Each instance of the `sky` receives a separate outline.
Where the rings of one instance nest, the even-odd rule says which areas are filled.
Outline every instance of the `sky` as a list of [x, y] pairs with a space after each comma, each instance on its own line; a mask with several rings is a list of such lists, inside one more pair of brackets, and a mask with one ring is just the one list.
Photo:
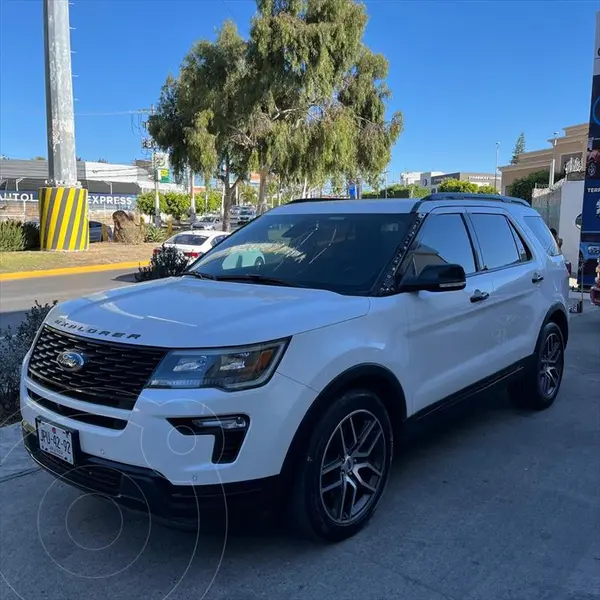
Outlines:
[[[547, 140], [564, 127], [588, 122], [594, 45], [595, 12], [600, 9], [600, 0], [498, 0], [447, 1], [427, 0], [366, 0], [369, 19], [365, 36], [366, 45], [386, 56], [389, 62], [388, 85], [393, 93], [388, 110], [403, 112], [405, 128], [394, 148], [389, 178], [396, 181], [402, 171], [495, 171], [496, 143], [500, 143], [500, 165], [508, 163], [517, 136], [524, 131], [529, 151], [548, 147]], [[177, 73], [183, 57], [197, 39], [214, 39], [216, 30], [227, 19], [233, 19], [245, 36], [256, 4], [251, 0], [70, 0], [72, 64], [75, 102], [77, 155], [87, 160], [103, 159], [124, 164], [145, 156], [141, 146], [140, 116], [127, 113], [155, 104], [167, 73]], [[44, 87], [42, 0], [0, 0], [0, 153], [14, 159], [47, 156]]]

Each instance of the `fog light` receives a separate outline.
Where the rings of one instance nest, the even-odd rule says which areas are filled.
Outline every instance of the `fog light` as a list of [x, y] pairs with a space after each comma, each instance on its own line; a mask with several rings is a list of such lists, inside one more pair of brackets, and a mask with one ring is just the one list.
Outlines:
[[245, 416], [237, 415], [237, 416], [200, 419], [193, 419], [192, 424], [196, 427], [202, 429], [207, 429], [220, 428], [224, 430], [235, 430], [246, 429], [248, 425], [248, 421]]

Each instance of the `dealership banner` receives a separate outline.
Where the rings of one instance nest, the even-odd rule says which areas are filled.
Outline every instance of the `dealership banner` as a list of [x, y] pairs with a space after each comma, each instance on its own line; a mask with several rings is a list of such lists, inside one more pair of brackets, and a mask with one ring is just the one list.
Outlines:
[[592, 285], [595, 275], [595, 270], [600, 253], [600, 10], [596, 15], [596, 30], [594, 52], [591, 102], [585, 178], [581, 225], [580, 259], [583, 263], [583, 285]]
[[[105, 194], [96, 194], [88, 192], [88, 205], [90, 210], [133, 210], [137, 203], [137, 195]], [[32, 191], [6, 191], [0, 190], [0, 202], [38, 202], [39, 198], [38, 194], [38, 190]]]

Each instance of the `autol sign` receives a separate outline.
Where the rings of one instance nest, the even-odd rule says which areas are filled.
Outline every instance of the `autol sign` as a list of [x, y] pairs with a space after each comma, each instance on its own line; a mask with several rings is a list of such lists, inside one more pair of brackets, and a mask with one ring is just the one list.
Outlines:
[[[135, 208], [137, 201], [137, 195], [101, 194], [88, 193], [88, 204], [91, 209], [121, 209], [130, 210]], [[0, 191], [0, 202], [38, 202], [38, 190], [34, 191]]]

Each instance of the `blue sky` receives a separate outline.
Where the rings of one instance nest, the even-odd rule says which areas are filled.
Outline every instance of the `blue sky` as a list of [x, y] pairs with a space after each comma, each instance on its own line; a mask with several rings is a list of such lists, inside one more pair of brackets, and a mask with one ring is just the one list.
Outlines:
[[[589, 114], [595, 14], [600, 8], [600, 0], [495, 1], [366, 0], [369, 20], [365, 38], [368, 45], [388, 58], [390, 65], [388, 84], [393, 93], [390, 109], [404, 112], [405, 129], [394, 150], [390, 178], [397, 179], [401, 170], [494, 171], [496, 141], [500, 143], [500, 164], [506, 164], [519, 131], [525, 131], [528, 149], [546, 148], [546, 140], [563, 127], [586, 122]], [[245, 34], [255, 6], [252, 0], [72, 0], [71, 17], [77, 148], [77, 154], [87, 160], [103, 159], [127, 163], [142, 156], [137, 117], [113, 114], [146, 107], [156, 101], [167, 72], [177, 72], [182, 59], [195, 40], [214, 37], [216, 28], [227, 18], [234, 19]], [[42, 0], [0, 0], [0, 152], [15, 159], [46, 155], [43, 53]]]

